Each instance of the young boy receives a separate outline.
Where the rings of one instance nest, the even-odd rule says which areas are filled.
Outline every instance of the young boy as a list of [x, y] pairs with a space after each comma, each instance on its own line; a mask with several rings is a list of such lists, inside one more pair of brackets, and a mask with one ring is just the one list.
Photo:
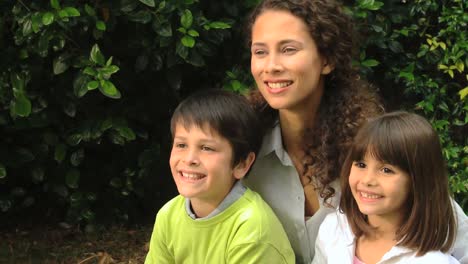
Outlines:
[[162, 207], [157, 215], [148, 253], [145, 263], [192, 263], [196, 264], [211, 263], [294, 263], [295, 257], [283, 227], [271, 209], [258, 194], [243, 186], [240, 180], [246, 175], [254, 161], [262, 140], [262, 135], [258, 120], [245, 98], [230, 92], [219, 90], [211, 90], [195, 94], [183, 101], [174, 112], [171, 122], [171, 128], [173, 143], [170, 160], [171, 171], [180, 195], [174, 198]]

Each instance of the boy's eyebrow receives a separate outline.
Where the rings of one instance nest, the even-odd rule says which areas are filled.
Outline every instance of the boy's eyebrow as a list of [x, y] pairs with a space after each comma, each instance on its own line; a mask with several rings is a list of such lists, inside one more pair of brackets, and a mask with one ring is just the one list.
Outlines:
[[[199, 140], [199, 142], [204, 143], [217, 143], [218, 141], [211, 138], [203, 138]], [[175, 135], [174, 140], [187, 140], [187, 137], [181, 136], [176, 136]]]

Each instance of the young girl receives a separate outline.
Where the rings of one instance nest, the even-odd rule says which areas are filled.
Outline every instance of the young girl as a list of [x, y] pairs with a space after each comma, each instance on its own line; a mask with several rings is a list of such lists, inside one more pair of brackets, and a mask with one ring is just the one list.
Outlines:
[[346, 159], [341, 175], [341, 184], [342, 194], [340, 202], [340, 210], [327, 216], [320, 228], [315, 247], [315, 257], [313, 263], [439, 263], [459, 263], [447, 253], [454, 242], [457, 228], [455, 212], [448, 188], [448, 179], [438, 135], [424, 118], [415, 114], [404, 112], [392, 112], [384, 115], [364, 125], [356, 135]]

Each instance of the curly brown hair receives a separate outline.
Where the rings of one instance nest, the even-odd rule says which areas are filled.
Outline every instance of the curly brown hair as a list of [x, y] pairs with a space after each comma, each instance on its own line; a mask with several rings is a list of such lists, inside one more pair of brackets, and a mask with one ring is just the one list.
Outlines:
[[[383, 113], [383, 108], [373, 87], [361, 79], [351, 63], [353, 51], [353, 30], [351, 18], [344, 13], [340, 4], [331, 0], [263, 0], [252, 12], [248, 22], [249, 44], [251, 43], [251, 34], [253, 25], [259, 15], [268, 10], [274, 10], [287, 11], [299, 18], [307, 25], [310, 34], [317, 45], [319, 53], [326, 58], [329, 63], [335, 67], [331, 73], [325, 76], [325, 87], [314, 129], [304, 136], [305, 154], [303, 159], [304, 175], [310, 179], [310, 183], [320, 190], [320, 195], [326, 201], [334, 195], [335, 191], [329, 184], [339, 177], [339, 172], [350, 144], [359, 127], [370, 117]], [[249, 100], [265, 122], [266, 127], [272, 126], [278, 117], [278, 111], [270, 107], [259, 91], [255, 89], [249, 95]]]

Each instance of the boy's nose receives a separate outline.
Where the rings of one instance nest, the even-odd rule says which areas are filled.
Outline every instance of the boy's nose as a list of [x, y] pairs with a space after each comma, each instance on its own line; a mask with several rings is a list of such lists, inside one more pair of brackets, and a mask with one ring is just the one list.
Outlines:
[[184, 160], [185, 163], [191, 166], [195, 166], [199, 164], [200, 162], [196, 151], [192, 150], [191, 150], [187, 152], [187, 155], [185, 155]]

